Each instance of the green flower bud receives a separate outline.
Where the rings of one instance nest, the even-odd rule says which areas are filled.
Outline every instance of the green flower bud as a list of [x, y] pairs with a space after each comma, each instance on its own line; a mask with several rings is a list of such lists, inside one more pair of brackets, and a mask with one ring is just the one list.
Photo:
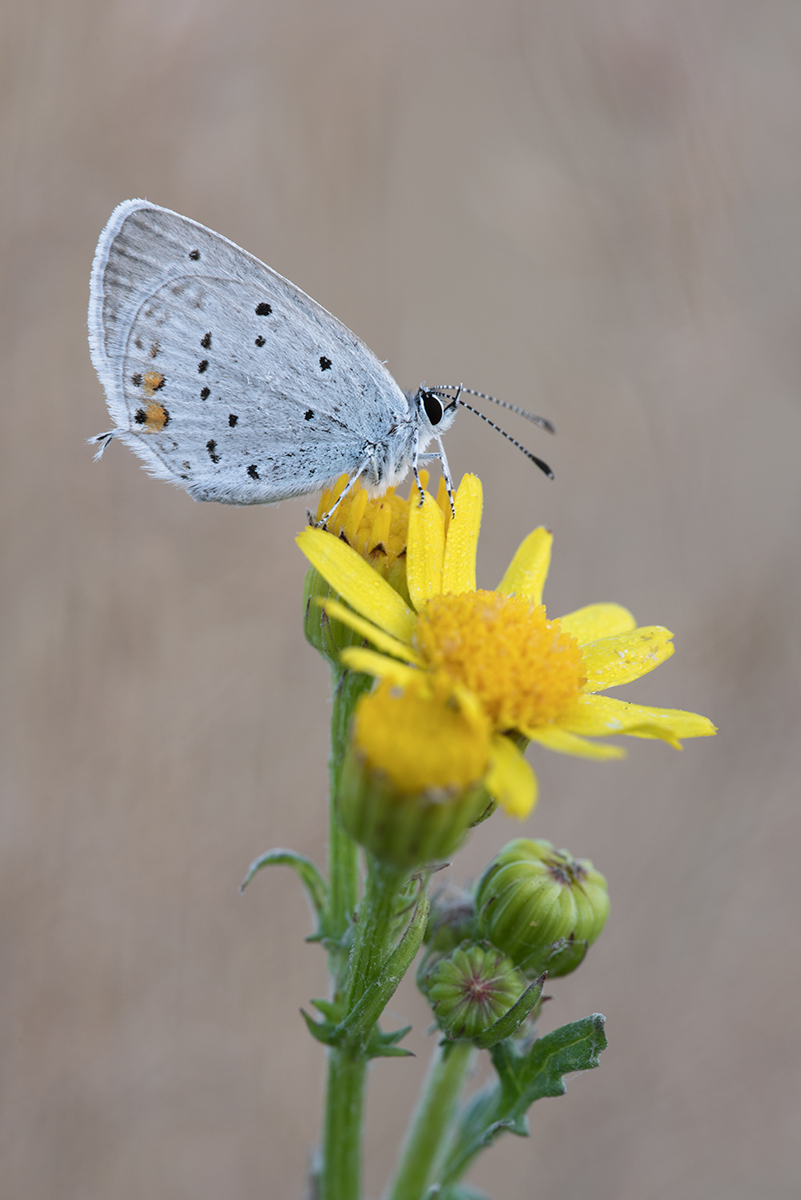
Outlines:
[[450, 1039], [470, 1039], [481, 1034], [507, 1013], [520, 998], [526, 986], [526, 980], [510, 959], [496, 948], [485, 943], [465, 943], [437, 962], [427, 978], [425, 990], [439, 1026]]
[[430, 973], [442, 957], [450, 953], [465, 941], [474, 941], [477, 935], [475, 904], [471, 893], [448, 881], [435, 891], [431, 899], [431, 906], [424, 940], [427, 949], [417, 969], [417, 984], [421, 991], [427, 992], [427, 983]]
[[465, 713], [449, 699], [431, 692], [429, 681], [422, 676], [419, 684], [403, 690], [386, 681], [358, 701], [354, 717], [352, 739], [345, 758], [337, 801], [341, 819], [346, 830], [381, 862], [405, 869], [444, 859], [453, 853], [490, 802], [482, 783], [489, 761], [490, 733], [483, 714]]
[[338, 665], [340, 651], [346, 647], [363, 644], [363, 637], [339, 621], [332, 618], [326, 613], [320, 602], [330, 599], [341, 599], [314, 567], [308, 569], [304, 582], [303, 599], [303, 626], [306, 639], [316, 649], [332, 664]]
[[473, 896], [468, 890], [460, 888], [449, 881], [435, 891], [431, 899], [431, 906], [424, 940], [430, 952], [445, 954], [450, 952], [467, 939], [473, 939], [475, 932], [475, 904]]
[[567, 851], [555, 849], [549, 841], [519, 838], [509, 843], [487, 867], [476, 888], [476, 904], [481, 934], [506, 953], [530, 979], [547, 970], [550, 977], [568, 974], [581, 963], [589, 946], [598, 938], [608, 915], [609, 903], [606, 881], [588, 860], [575, 861]]

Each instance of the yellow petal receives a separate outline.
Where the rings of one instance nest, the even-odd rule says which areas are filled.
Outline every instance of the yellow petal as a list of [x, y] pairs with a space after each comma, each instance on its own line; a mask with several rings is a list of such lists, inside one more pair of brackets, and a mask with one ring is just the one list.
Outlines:
[[459, 594], [476, 590], [476, 556], [482, 510], [482, 487], [479, 479], [474, 475], [469, 474], [464, 476], [454, 498], [456, 517], [449, 525], [446, 539], [442, 578], [442, 593]]
[[534, 604], [541, 604], [542, 594], [550, 563], [553, 535], [543, 527], [539, 527], [526, 537], [516, 552], [510, 565], [496, 590], [506, 594], [514, 594], [530, 597]]
[[654, 669], [673, 654], [672, 633], [663, 627], [640, 627], [632, 632], [604, 638], [583, 646], [582, 650], [587, 680], [584, 691], [590, 693], [626, 683], [638, 678]]
[[411, 642], [416, 617], [395, 590], [354, 550], [342, 540], [319, 528], [309, 526], [296, 537], [297, 543], [310, 562], [334, 589], [357, 611], [401, 641]]
[[340, 661], [350, 670], [389, 679], [394, 683], [405, 686], [411, 681], [419, 678], [419, 673], [416, 669], [401, 663], [396, 659], [387, 657], [369, 649], [356, 647], [350, 647], [343, 650], [340, 655]]
[[371, 642], [379, 650], [419, 666], [424, 665], [422, 659], [413, 651], [409, 645], [393, 637], [369, 621], [355, 613], [349, 608], [333, 599], [320, 602], [329, 617], [338, 620]]
[[625, 757], [625, 750], [612, 744], [591, 742], [563, 728], [550, 725], [524, 732], [533, 741], [559, 753], [599, 760], [615, 759]]
[[407, 549], [407, 582], [410, 598], [418, 612], [431, 596], [442, 594], [442, 572], [445, 543], [443, 514], [432, 497], [426, 492], [422, 506], [412, 498], [410, 502]]
[[532, 769], [515, 744], [510, 739], [498, 734], [492, 740], [490, 768], [484, 784], [495, 801], [502, 806], [509, 815], [522, 819], [528, 815], [536, 803], [538, 788], [536, 777]]
[[589, 642], [628, 632], [635, 629], [636, 621], [632, 614], [622, 606], [612, 603], [600, 603], [587, 606], [559, 618], [562, 629], [571, 634], [582, 646]]
[[714, 735], [717, 731], [713, 723], [701, 715], [681, 710], [666, 709], [629, 703], [615, 698], [597, 695], [587, 695], [579, 699], [576, 704], [559, 722], [562, 728], [588, 736], [620, 734], [646, 738], [660, 738], [680, 748], [679, 739]]

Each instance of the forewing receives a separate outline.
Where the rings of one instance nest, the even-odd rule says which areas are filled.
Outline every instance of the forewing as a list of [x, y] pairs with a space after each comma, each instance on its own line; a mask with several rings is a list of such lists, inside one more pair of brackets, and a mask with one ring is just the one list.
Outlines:
[[244, 504], [266, 502], [309, 492], [344, 471], [351, 474], [362, 465], [366, 443], [384, 444], [408, 411], [407, 400], [385, 367], [353, 333], [290, 282], [220, 235], [178, 214], [139, 200], [120, 204], [102, 234], [93, 266], [89, 320], [91, 353], [121, 439], [134, 449], [154, 474], [180, 485], [196, 498]]

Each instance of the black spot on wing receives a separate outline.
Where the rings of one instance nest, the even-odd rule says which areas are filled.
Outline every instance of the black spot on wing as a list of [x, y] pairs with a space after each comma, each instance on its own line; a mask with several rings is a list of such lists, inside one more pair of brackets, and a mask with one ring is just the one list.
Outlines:
[[255, 308], [256, 315], [261, 316], [269, 316], [272, 312], [271, 304], [264, 302], [260, 302]]
[[305, 420], [308, 421], [312, 420], [315, 414], [313, 410], [310, 409], [305, 412], [304, 417]]
[[142, 384], [142, 376], [140, 373], [136, 373], [131, 376], [131, 380], [132, 384], [136, 387], [140, 387]]
[[256, 465], [250, 465], [247, 470], [248, 475], [253, 479], [257, 481], [260, 477]]
[[201, 339], [200, 343], [201, 347], [207, 350], [211, 348], [212, 338], [211, 332], [207, 332]]
[[208, 452], [212, 462], [216, 464], [220, 461], [220, 456], [215, 452], [217, 444], [214, 439], [210, 439], [206, 444], [206, 448]]
[[203, 401], [207, 400], [210, 394], [210, 387], [203, 387], [200, 393], [200, 397]]
[[201, 258], [200, 250], [194, 249], [188, 253], [188, 257], [190, 260], [197, 261]]
[[235, 427], [239, 419], [238, 415], [231, 413], [228, 417], [228, 422], [230, 427]]
[[260, 334], [255, 340], [255, 345], [259, 347], [263, 347], [266, 343], [266, 339]]
[[134, 417], [135, 423], [140, 424], [144, 424], [146, 420], [147, 415], [145, 409], [139, 408], [135, 413]]
[[331, 369], [332, 363], [330, 359], [325, 356], [321, 356], [319, 360], [320, 367], [321, 371], [325, 371]]
[[198, 372], [202, 374], [208, 369], [209, 363], [206, 358], [198, 363]]

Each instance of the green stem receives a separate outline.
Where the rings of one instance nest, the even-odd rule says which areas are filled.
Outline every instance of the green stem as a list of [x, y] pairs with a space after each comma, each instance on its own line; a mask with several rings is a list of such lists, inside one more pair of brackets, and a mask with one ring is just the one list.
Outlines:
[[349, 963], [349, 976], [348, 1011], [361, 998], [380, 971], [391, 951], [397, 918], [398, 899], [407, 877], [408, 872], [380, 863], [368, 855], [368, 871], [364, 894], [359, 909], [355, 940]]
[[437, 1157], [441, 1154], [454, 1117], [466, 1076], [475, 1055], [473, 1047], [469, 1041], [457, 1041], [438, 1046], [434, 1054], [424, 1087], [401, 1153], [394, 1180], [384, 1200], [421, 1200], [434, 1175]]
[[361, 1200], [361, 1136], [367, 1059], [360, 1057], [354, 1057], [339, 1048], [330, 1048], [328, 1054], [328, 1072], [322, 1177], [321, 1182], [321, 1200]]
[[[342, 826], [336, 810], [336, 800], [348, 738], [350, 724], [355, 704], [360, 695], [372, 686], [372, 679], [366, 675], [350, 672], [334, 665], [332, 669], [332, 689], [331, 750], [329, 762], [330, 792], [329, 866], [330, 895], [326, 932], [333, 941], [339, 940], [346, 934], [359, 898], [358, 846]], [[339, 969], [332, 971], [338, 977]]]
[[[347, 989], [346, 1014], [361, 997], [389, 952], [398, 892], [405, 878], [371, 863], [363, 899], [360, 904], [359, 847], [342, 826], [335, 807], [353, 711], [358, 697], [372, 686], [372, 678], [333, 667], [333, 704], [331, 728], [330, 785], [329, 893], [326, 930], [333, 999]], [[367, 1058], [345, 1048], [329, 1048], [322, 1170], [320, 1180], [321, 1200], [361, 1200], [361, 1145]], [[346, 958], [345, 942], [358, 904], [358, 922], [350, 958]]]

